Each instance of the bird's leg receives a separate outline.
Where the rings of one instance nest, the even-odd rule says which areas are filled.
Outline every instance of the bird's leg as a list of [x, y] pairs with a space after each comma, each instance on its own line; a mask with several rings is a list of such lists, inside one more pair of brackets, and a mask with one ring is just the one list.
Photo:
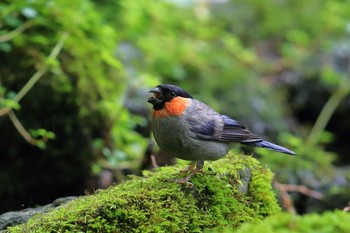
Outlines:
[[190, 171], [191, 173], [195, 168], [196, 163], [197, 165], [197, 161], [192, 161], [188, 166], [188, 167], [180, 171], [180, 173], [186, 173]]
[[[195, 161], [191, 162], [191, 163], [188, 168], [188, 171], [190, 171], [189, 175], [179, 181], [179, 183], [186, 183], [198, 172], [203, 173], [203, 170], [202, 169], [204, 165], [204, 161]], [[194, 164], [196, 164], [196, 168], [194, 170], [193, 167], [194, 169]]]
[[155, 155], [151, 154], [150, 156], [153, 168], [153, 169], [158, 168], [158, 164], [157, 164]]

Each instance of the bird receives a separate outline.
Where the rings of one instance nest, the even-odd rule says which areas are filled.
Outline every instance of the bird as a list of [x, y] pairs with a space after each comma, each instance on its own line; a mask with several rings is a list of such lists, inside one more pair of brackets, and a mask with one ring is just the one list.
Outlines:
[[212, 161], [217, 160], [225, 156], [230, 150], [232, 143], [239, 143], [253, 147], [259, 147], [291, 155], [296, 155], [293, 151], [265, 140], [261, 137], [253, 133], [246, 127], [242, 124], [228, 116], [220, 114], [204, 103], [194, 98], [186, 91], [178, 86], [170, 84], [160, 84], [148, 92], [153, 94], [147, 101], [153, 105], [151, 125], [154, 137], [160, 149], [171, 156], [185, 160], [192, 161], [184, 172], [189, 170], [190, 174], [178, 182], [183, 183], [187, 182], [198, 172], [203, 172], [204, 161]]

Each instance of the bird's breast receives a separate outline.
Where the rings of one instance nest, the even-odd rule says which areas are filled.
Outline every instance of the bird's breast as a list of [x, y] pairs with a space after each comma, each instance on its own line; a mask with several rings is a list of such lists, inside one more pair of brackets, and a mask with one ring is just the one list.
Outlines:
[[187, 137], [186, 135], [187, 133], [186, 124], [184, 124], [182, 117], [172, 116], [167, 116], [169, 117], [155, 118], [153, 119], [152, 126], [154, 134], [155, 139], [160, 148], [169, 153], [173, 156], [177, 157], [177, 153], [182, 153], [186, 143], [185, 141]]

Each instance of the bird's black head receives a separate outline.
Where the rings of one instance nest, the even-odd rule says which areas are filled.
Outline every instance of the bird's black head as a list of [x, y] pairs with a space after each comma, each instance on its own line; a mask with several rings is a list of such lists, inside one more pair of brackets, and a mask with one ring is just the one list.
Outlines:
[[181, 88], [177, 86], [169, 84], [161, 84], [148, 92], [153, 93], [153, 96], [148, 99], [148, 102], [152, 104], [153, 105], [153, 109], [158, 110], [163, 108], [165, 104], [165, 103], [171, 101], [174, 97], [192, 98], [190, 99], [194, 98], [184, 90]]

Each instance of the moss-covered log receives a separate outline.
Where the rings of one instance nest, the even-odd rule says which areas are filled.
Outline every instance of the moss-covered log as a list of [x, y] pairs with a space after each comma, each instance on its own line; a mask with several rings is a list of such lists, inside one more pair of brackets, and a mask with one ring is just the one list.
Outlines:
[[220, 160], [205, 164], [204, 173], [196, 174], [191, 180], [192, 184], [180, 184], [175, 181], [182, 178], [184, 174], [179, 173], [181, 166], [163, 167], [153, 172], [148, 171], [144, 173], [144, 177], [133, 177], [128, 181], [105, 190], [101, 190], [92, 195], [78, 198], [57, 209], [44, 214], [37, 215], [24, 224], [10, 228], [9, 232], [70, 232], [74, 231], [91, 232], [200, 232], [204, 229], [216, 229], [224, 227], [230, 227], [235, 228], [246, 222], [255, 222], [280, 210], [271, 187], [272, 174], [269, 169], [262, 167], [257, 160], [251, 157], [236, 155], [231, 155]]

